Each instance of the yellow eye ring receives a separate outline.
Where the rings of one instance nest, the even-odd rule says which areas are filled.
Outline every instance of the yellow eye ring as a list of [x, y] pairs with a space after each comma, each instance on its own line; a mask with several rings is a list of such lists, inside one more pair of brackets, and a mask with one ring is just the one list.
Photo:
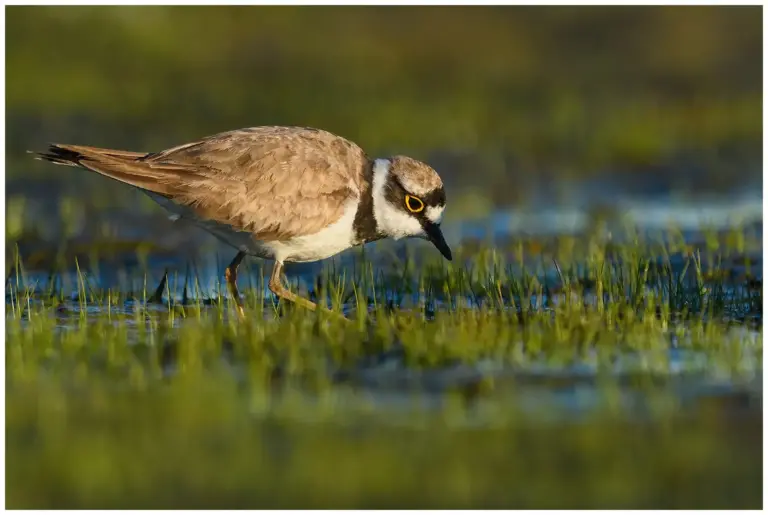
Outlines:
[[405, 199], [405, 203], [408, 210], [413, 213], [418, 213], [424, 210], [424, 204], [422, 200], [416, 197], [406, 194]]

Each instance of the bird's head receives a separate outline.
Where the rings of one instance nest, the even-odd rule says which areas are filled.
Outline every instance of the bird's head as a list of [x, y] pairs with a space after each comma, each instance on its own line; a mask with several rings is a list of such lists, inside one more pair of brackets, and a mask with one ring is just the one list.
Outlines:
[[451, 251], [444, 239], [440, 226], [446, 202], [446, 197], [442, 182], [436, 171], [426, 164], [406, 156], [396, 156], [385, 159], [376, 159], [373, 168], [373, 210], [378, 230], [386, 236], [395, 239], [406, 237], [417, 237], [431, 241], [446, 259], [452, 260]]

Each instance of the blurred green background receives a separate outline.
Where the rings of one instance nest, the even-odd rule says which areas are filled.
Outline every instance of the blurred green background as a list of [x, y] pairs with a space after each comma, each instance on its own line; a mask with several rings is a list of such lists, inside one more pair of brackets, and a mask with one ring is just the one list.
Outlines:
[[356, 141], [372, 155], [411, 154], [436, 166], [450, 188], [453, 212], [473, 211], [473, 203], [491, 208], [522, 202], [539, 186], [568, 191], [568, 181], [605, 176], [626, 180], [629, 188], [657, 181], [664, 190], [722, 192], [738, 184], [759, 183], [761, 174], [762, 22], [761, 7], [333, 7], [11, 7], [7, 7], [7, 194], [31, 189], [36, 196], [51, 190], [113, 205], [121, 203], [126, 189], [83, 173], [61, 173], [61, 169], [30, 161], [25, 150], [42, 148], [50, 141], [154, 151], [224, 130], [257, 125], [285, 124], [321, 127]]
[[[6, 276], [10, 278], [16, 243], [27, 270], [57, 270], [61, 263], [91, 272], [114, 249], [116, 277], [130, 266], [146, 271], [120, 254], [152, 253], [158, 270], [170, 262], [180, 274], [195, 254], [219, 259], [143, 194], [95, 174], [35, 161], [25, 152], [55, 141], [153, 152], [228, 129], [270, 124], [318, 126], [356, 141], [372, 156], [404, 153], [430, 162], [446, 181], [450, 219], [482, 217], [499, 208], [564, 203], [581, 188], [599, 197], [622, 191], [647, 195], [760, 192], [762, 167], [762, 7], [6, 7]], [[35, 308], [16, 275], [13, 315], [7, 317], [7, 419], [10, 505], [18, 507], [587, 507], [756, 507], [761, 501], [762, 409], [747, 396], [713, 396], [690, 411], [647, 423], [605, 418], [540, 424], [503, 405], [474, 403], [471, 398], [509, 400], [519, 384], [473, 383], [446, 396], [440, 412], [410, 411], [402, 422], [372, 403], [359, 413], [340, 409], [359, 392], [326, 376], [330, 365], [375, 354], [397, 334], [380, 319], [386, 337], [319, 331], [303, 313], [238, 326], [207, 314], [174, 327], [175, 312], [145, 311], [107, 297], [104, 304], [73, 303]], [[433, 364], [482, 356], [536, 365], [541, 354], [560, 366], [594, 338], [606, 350], [667, 349], [666, 336], [690, 328], [693, 346], [726, 348], [733, 357], [751, 348], [724, 337], [726, 325], [707, 313], [678, 325], [666, 304], [660, 319], [624, 317], [621, 305], [595, 311], [576, 304], [554, 315], [547, 306], [518, 327], [498, 312], [469, 309], [398, 330], [412, 341], [405, 358]], [[592, 238], [567, 235], [557, 249], [573, 249], [580, 240], [602, 265], [606, 252]], [[467, 269], [492, 259], [495, 268], [498, 249], [480, 247]], [[542, 387], [581, 393], [580, 387], [553, 375]], [[225, 350], [244, 363], [244, 383], [221, 358]], [[639, 376], [637, 382], [652, 391], [657, 376]], [[96, 234], [95, 241], [79, 246], [70, 240]], [[537, 241], [525, 253], [544, 255]], [[517, 336], [530, 346], [518, 355]], [[178, 362], [178, 376], [164, 376]], [[315, 389], [327, 396], [303, 398]]]

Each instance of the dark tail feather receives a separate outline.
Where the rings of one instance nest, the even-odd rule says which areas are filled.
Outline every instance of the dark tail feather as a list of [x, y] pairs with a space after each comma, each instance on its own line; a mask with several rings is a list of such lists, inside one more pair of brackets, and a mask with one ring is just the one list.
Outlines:
[[37, 160], [48, 161], [56, 164], [70, 166], [81, 166], [80, 161], [83, 156], [78, 152], [65, 148], [59, 146], [55, 144], [51, 144], [49, 147], [47, 152], [36, 152], [28, 151], [28, 153], [33, 154]]

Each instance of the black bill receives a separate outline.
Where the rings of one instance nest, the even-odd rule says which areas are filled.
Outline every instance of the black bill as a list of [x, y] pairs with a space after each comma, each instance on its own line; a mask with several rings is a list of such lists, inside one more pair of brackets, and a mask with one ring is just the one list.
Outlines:
[[452, 261], [452, 254], [450, 249], [445, 240], [438, 224], [428, 222], [423, 226], [427, 236], [427, 237], [447, 260]]

